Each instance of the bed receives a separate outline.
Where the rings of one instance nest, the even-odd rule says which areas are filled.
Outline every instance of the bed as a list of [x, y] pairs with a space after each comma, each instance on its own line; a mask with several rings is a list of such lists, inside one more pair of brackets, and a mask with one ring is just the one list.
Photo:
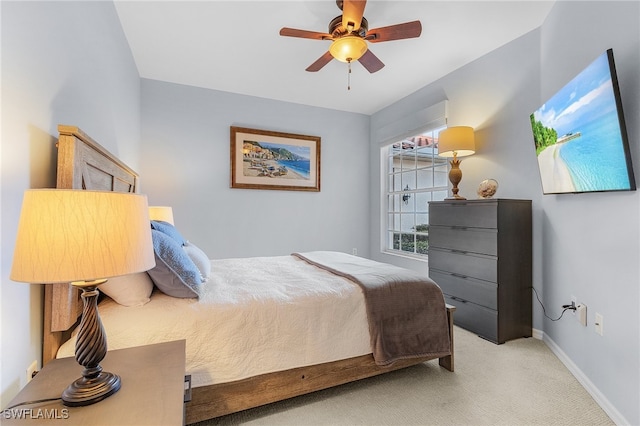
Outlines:
[[[99, 306], [111, 349], [181, 338], [187, 338], [187, 373], [192, 375], [193, 385], [191, 402], [186, 403], [186, 424], [193, 423], [297, 396], [436, 359], [443, 368], [454, 371], [453, 342], [453, 307], [436, 298], [426, 317], [434, 333], [446, 336], [446, 345], [440, 336], [439, 343], [413, 352], [387, 354], [389, 336], [371, 326], [373, 293], [367, 288], [392, 266], [332, 252], [312, 252], [263, 258], [210, 260], [213, 271], [199, 299], [176, 299], [154, 289], [150, 302], [140, 307], [123, 307], [106, 296]], [[137, 174], [78, 128], [73, 126], [59, 125], [57, 188], [138, 192], [139, 178]], [[83, 308], [76, 288], [66, 284], [50, 284], [45, 286], [43, 354], [43, 364], [58, 356], [70, 356], [73, 352], [73, 331]], [[203, 311], [208, 304], [238, 299], [245, 310], [240, 313], [215, 304], [213, 314]], [[136, 328], [133, 337], [127, 324], [146, 326], [151, 322], [168, 332], [156, 337], [153, 330]], [[260, 328], [256, 338], [254, 324], [265, 324], [272, 336]], [[203, 337], [206, 323], [214, 325], [211, 336]], [[226, 344], [195, 346], [202, 339]], [[266, 284], [276, 289], [274, 293], [261, 293]], [[180, 321], [163, 316], [162, 312], [173, 312]], [[158, 321], [144, 321], [154, 311]], [[170, 324], [180, 322], [185, 329], [173, 329]], [[231, 328], [233, 318], [238, 318], [241, 325]], [[398, 268], [390, 270], [392, 275], [405, 273]], [[221, 367], [227, 363], [235, 368], [228, 371]], [[289, 300], [293, 291], [298, 292], [295, 301]], [[244, 327], [249, 334], [238, 333]], [[263, 271], [256, 275], [251, 270]]]

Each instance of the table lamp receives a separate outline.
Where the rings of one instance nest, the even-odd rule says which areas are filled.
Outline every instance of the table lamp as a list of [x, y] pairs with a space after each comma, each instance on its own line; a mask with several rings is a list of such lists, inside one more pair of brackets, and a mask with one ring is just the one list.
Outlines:
[[452, 195], [449, 199], [465, 200], [466, 199], [458, 194], [458, 185], [462, 178], [462, 173], [459, 167], [460, 163], [459, 157], [471, 155], [475, 153], [475, 145], [473, 128], [466, 126], [459, 126], [455, 127], [450, 127], [440, 132], [438, 139], [438, 155], [442, 157], [453, 157], [452, 161], [450, 161], [451, 167], [449, 174], [449, 179], [453, 185], [452, 190]]
[[103, 371], [100, 364], [107, 352], [106, 334], [98, 313], [97, 302], [99, 285], [106, 282], [106, 278], [145, 271], [155, 266], [146, 195], [82, 190], [42, 189], [38, 190], [27, 190], [24, 195], [10, 277], [14, 281], [32, 283], [70, 283], [82, 290], [83, 310], [75, 347], [75, 358], [84, 368], [82, 376], [69, 385], [62, 393], [62, 403], [68, 406], [86, 406], [100, 401], [120, 390], [120, 377], [115, 374]]
[[172, 209], [172, 207], [166, 206], [149, 206], [149, 214], [150, 220], [167, 222], [174, 225], [174, 219]]

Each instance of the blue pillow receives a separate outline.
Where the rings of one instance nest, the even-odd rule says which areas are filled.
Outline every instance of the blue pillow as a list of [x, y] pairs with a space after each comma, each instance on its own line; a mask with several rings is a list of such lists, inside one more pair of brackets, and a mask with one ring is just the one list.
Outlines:
[[208, 280], [210, 276], [211, 272], [211, 261], [206, 254], [198, 247], [191, 242], [187, 241], [183, 247], [184, 250], [192, 261], [195, 263], [201, 274], [203, 282]]
[[155, 221], [151, 220], [151, 228], [161, 232], [166, 235], [167, 235], [175, 240], [182, 246], [186, 243], [186, 240], [175, 227], [171, 224], [167, 222], [161, 221]]
[[200, 272], [195, 264], [189, 257], [182, 247], [177, 241], [165, 234], [155, 229], [152, 229], [152, 238], [156, 263], [155, 267], [147, 272], [158, 289], [169, 296], [180, 298], [197, 298], [200, 294], [202, 280]]

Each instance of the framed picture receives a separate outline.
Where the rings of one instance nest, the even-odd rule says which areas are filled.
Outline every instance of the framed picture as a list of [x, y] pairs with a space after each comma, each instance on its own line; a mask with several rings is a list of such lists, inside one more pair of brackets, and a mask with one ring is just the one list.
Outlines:
[[230, 135], [231, 147], [231, 188], [288, 190], [303, 191], [320, 191], [320, 137], [252, 129], [232, 126]]

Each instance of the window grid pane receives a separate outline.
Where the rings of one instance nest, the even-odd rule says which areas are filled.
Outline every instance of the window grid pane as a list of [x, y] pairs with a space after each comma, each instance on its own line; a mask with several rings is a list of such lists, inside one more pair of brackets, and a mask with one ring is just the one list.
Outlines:
[[420, 256], [426, 256], [428, 252], [428, 202], [444, 200], [448, 193], [448, 161], [437, 156], [437, 135], [445, 126], [391, 144], [383, 149], [388, 160], [384, 162], [386, 169], [382, 172], [387, 175], [387, 227], [386, 250], [408, 253]]

